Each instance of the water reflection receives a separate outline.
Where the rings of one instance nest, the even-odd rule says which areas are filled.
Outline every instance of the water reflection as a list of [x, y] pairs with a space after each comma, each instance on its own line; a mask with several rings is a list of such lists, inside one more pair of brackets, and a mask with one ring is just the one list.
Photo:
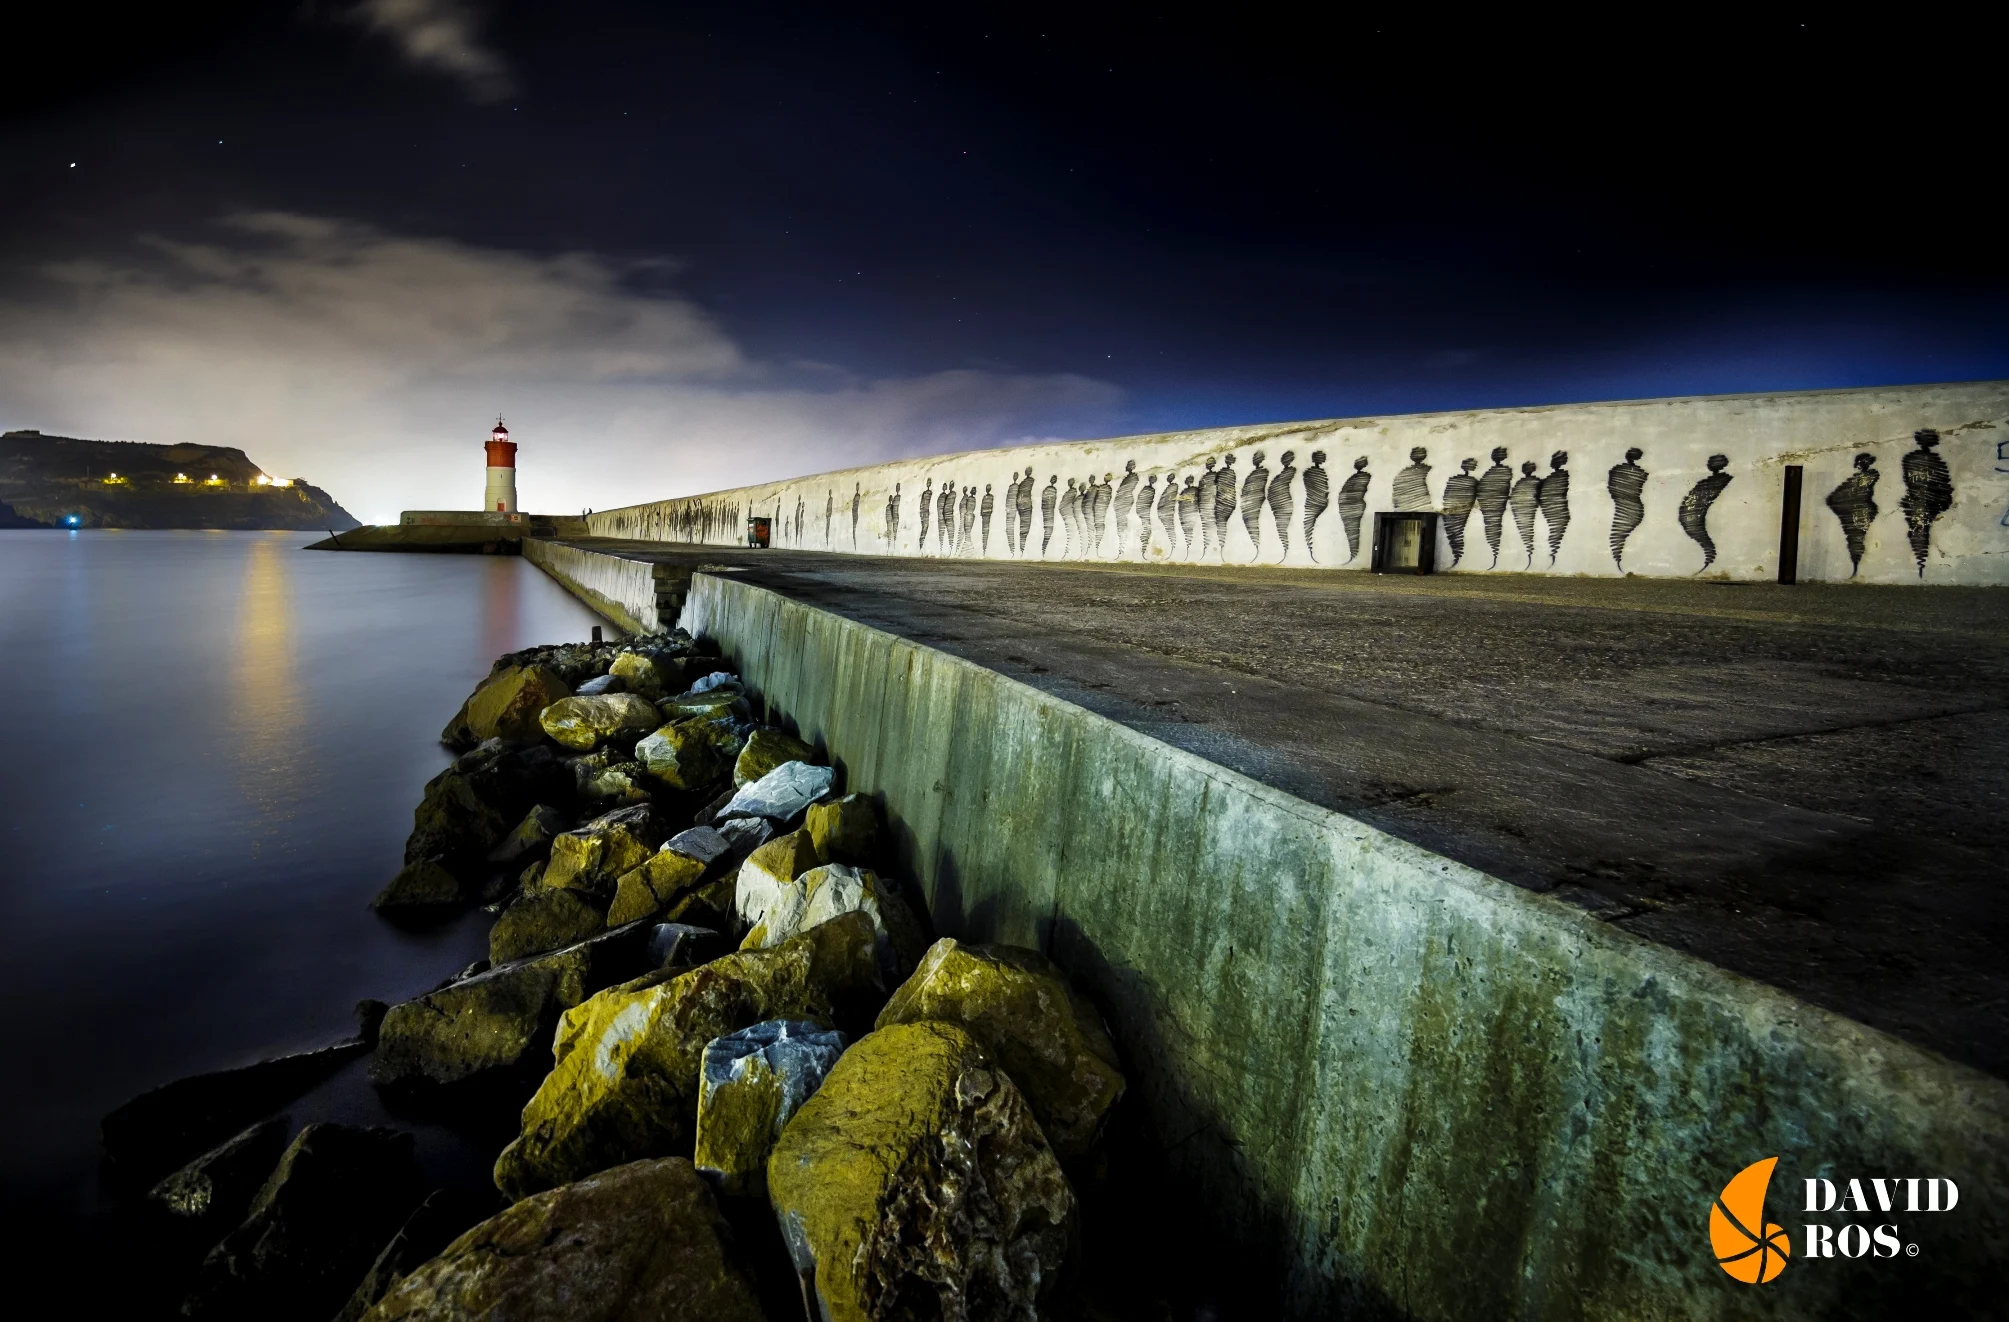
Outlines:
[[[289, 558], [297, 554], [287, 540], [268, 536], [253, 542], [248, 548], [237, 603], [232, 692], [228, 700], [231, 728], [242, 754], [237, 763], [240, 784], [247, 799], [257, 806], [262, 835], [267, 841], [283, 834], [283, 823], [291, 819], [306, 788], [298, 755], [305, 718], [296, 666], [294, 618]], [[262, 840], [251, 841], [253, 856], [261, 852]]]

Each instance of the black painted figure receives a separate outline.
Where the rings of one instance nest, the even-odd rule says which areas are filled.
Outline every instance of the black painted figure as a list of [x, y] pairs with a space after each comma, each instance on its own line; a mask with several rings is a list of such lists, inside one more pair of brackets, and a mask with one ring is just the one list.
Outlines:
[[1444, 530], [1453, 556], [1452, 562], [1453, 568], [1461, 561], [1464, 549], [1466, 528], [1477, 499], [1479, 480], [1472, 475], [1477, 466], [1477, 459], [1468, 457], [1461, 462], [1461, 471], [1447, 479], [1442, 498]]
[[1609, 541], [1612, 556], [1616, 567], [1623, 569], [1622, 558], [1627, 539], [1644, 520], [1643, 491], [1648, 474], [1637, 462], [1644, 454], [1639, 448], [1630, 448], [1625, 453], [1625, 462], [1613, 466], [1608, 473], [1608, 490], [1613, 503], [1613, 517]]
[[995, 503], [991, 484], [986, 484], [981, 504], [982, 536], [982, 550], [984, 556], [988, 556], [992, 521]]
[[795, 511], [794, 528], [794, 540], [799, 543], [806, 540], [806, 504], [802, 495], [798, 494]]
[[851, 541], [854, 551], [857, 547], [858, 529], [859, 519], [862, 501], [862, 483], [855, 483], [854, 488], [854, 495], [851, 502]]
[[1826, 504], [1840, 521], [1852, 563], [1851, 579], [1856, 576], [1866, 544], [1866, 536], [1879, 511], [1874, 499], [1875, 488], [1880, 476], [1874, 465], [1874, 455], [1860, 452], [1855, 458], [1853, 473], [1834, 488], [1826, 498]]
[[1263, 450], [1256, 450], [1253, 455], [1251, 470], [1242, 483], [1240, 506], [1243, 523], [1252, 546], [1252, 561], [1260, 557], [1261, 514], [1266, 500], [1269, 472], [1263, 467], [1267, 456]]
[[1536, 475], [1537, 465], [1531, 460], [1522, 464], [1522, 475], [1510, 491], [1509, 502], [1521, 540], [1526, 551], [1527, 567], [1531, 569], [1535, 543], [1534, 526], [1542, 482]]
[[1410, 464], [1397, 472], [1392, 484], [1392, 498], [1397, 511], [1426, 511], [1432, 509], [1428, 484], [1431, 465], [1426, 464], [1427, 448], [1415, 447], [1409, 452]]
[[[1147, 557], [1152, 536], [1152, 525], [1157, 496], [1155, 485], [1156, 474], [1145, 477], [1141, 488], [1134, 494], [1134, 509], [1139, 531], [1139, 557]], [[1119, 487], [1118, 502], [1119, 514], [1122, 508], [1122, 493]]]
[[1102, 543], [1107, 532], [1110, 507], [1115, 498], [1116, 490], [1113, 484], [1113, 473], [1105, 473], [1101, 484], [1093, 489], [1090, 504], [1091, 535], [1089, 540], [1096, 556], [1102, 555]]
[[1116, 548], [1119, 554], [1129, 540], [1129, 529], [1140, 480], [1137, 474], [1135, 460], [1126, 461], [1124, 476], [1115, 491]]
[[1683, 498], [1678, 509], [1678, 520], [1681, 527], [1703, 550], [1704, 560], [1699, 573], [1710, 567], [1716, 557], [1716, 548], [1707, 528], [1708, 511], [1733, 478], [1725, 472], [1728, 462], [1727, 455], [1712, 455], [1707, 461], [1708, 475], [1698, 481]]
[[1513, 472], [1504, 462], [1508, 455], [1506, 447], [1497, 447], [1491, 453], [1492, 465], [1479, 477], [1475, 503], [1481, 514], [1484, 534], [1492, 553], [1492, 569], [1497, 567], [1505, 514], [1513, 481]]
[[924, 490], [919, 499], [920, 529], [918, 546], [920, 551], [925, 552], [934, 501], [934, 494], [932, 488], [932, 476], [924, 481]]
[[1335, 504], [1347, 540], [1349, 552], [1347, 563], [1351, 563], [1358, 556], [1362, 519], [1367, 503], [1367, 495], [1372, 477], [1367, 471], [1368, 457], [1363, 455], [1354, 460], [1354, 472], [1342, 483]]
[[1061, 495], [1059, 505], [1064, 537], [1063, 558], [1079, 557], [1084, 539], [1081, 512], [1084, 490], [1077, 479], [1069, 478], [1066, 490]]
[[1922, 579], [1929, 550], [1932, 526], [1952, 505], [1953, 487], [1947, 462], [1935, 451], [1941, 440], [1935, 429], [1921, 429], [1913, 434], [1917, 447], [1902, 459], [1902, 474], [1906, 490], [1899, 503], [1907, 524], [1908, 539]]
[[1554, 566], [1570, 520], [1569, 493], [1570, 475], [1566, 467], [1568, 460], [1568, 452], [1558, 451], [1551, 455], [1551, 471], [1542, 479], [1538, 492], [1538, 507], [1547, 529], [1550, 566]]
[[1329, 477], [1325, 468], [1326, 454], [1323, 450], [1311, 453], [1312, 464], [1304, 473], [1305, 505], [1303, 531], [1308, 553], [1316, 563], [1314, 531], [1318, 520], [1328, 506], [1330, 493]]
[[1041, 498], [1042, 530], [1041, 555], [1045, 556], [1053, 535], [1058, 497], [1058, 475], [1050, 475], [1048, 484], [1042, 489]]
[[1165, 485], [1161, 490], [1157, 512], [1159, 521], [1166, 533], [1168, 556], [1177, 557], [1179, 553], [1179, 531], [1180, 485], [1177, 472], [1167, 472]]
[[1215, 522], [1215, 546], [1224, 562], [1226, 553], [1227, 531], [1238, 509], [1239, 492], [1234, 471], [1235, 456], [1231, 453], [1223, 457], [1222, 468], [1216, 475]]
[[834, 489], [827, 491], [825, 520], [824, 541], [826, 548], [830, 545], [835, 510]]
[[1201, 554], [1203, 558], [1212, 551], [1214, 535], [1214, 505], [1216, 497], [1216, 460], [1210, 457], [1204, 461], [1204, 470], [1197, 483], [1197, 511], [1200, 522]]
[[1293, 451], [1285, 451], [1281, 457], [1281, 466], [1268, 485], [1267, 500], [1283, 551], [1283, 558], [1287, 559], [1289, 550], [1289, 531], [1295, 511], [1292, 483], [1296, 475]]
[[[1194, 559], [1194, 548], [1197, 542], [1204, 546], [1204, 530], [1207, 526], [1200, 513], [1200, 494], [1203, 488], [1196, 480], [1194, 475], [1188, 474], [1178, 499], [1178, 516], [1185, 543], [1185, 555], [1188, 560]], [[1200, 476], [1206, 481], [1211, 481], [1211, 472]]]
[[959, 509], [957, 550], [963, 554], [971, 554], [972, 550], [978, 507], [978, 498], [975, 485], [965, 488]]
[[1014, 469], [1003, 497], [1004, 519], [1004, 546], [1007, 554], [1013, 553], [1016, 548], [1016, 498], [1020, 472]]
[[1034, 484], [1033, 469], [1029, 466], [1019, 488], [1019, 493], [1016, 503], [1019, 522], [1019, 554], [1023, 554], [1029, 541], [1033, 520], [1034, 501], [1033, 488]]
[[957, 499], [957, 486], [952, 482], [945, 481], [939, 489], [937, 504], [938, 519], [937, 526], [938, 553], [946, 555], [955, 551]]

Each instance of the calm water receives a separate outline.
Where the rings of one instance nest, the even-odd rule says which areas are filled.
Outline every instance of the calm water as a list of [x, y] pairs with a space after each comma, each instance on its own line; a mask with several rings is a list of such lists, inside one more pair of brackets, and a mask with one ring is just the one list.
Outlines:
[[[73, 1222], [96, 1203], [96, 1120], [131, 1095], [174, 1077], [322, 1044], [351, 1032], [354, 1002], [417, 995], [484, 952], [486, 923], [478, 915], [431, 934], [404, 933], [376, 919], [366, 902], [397, 867], [422, 784], [448, 761], [436, 734], [497, 654], [534, 643], [584, 639], [596, 618], [530, 565], [516, 558], [303, 553], [310, 533], [0, 532], [0, 690], [7, 704], [0, 746], [0, 1032], [0, 1180], [7, 1218]], [[357, 1070], [294, 1110], [296, 1118], [380, 1119]], [[451, 1164], [453, 1139], [442, 1131], [420, 1133], [428, 1165]]]

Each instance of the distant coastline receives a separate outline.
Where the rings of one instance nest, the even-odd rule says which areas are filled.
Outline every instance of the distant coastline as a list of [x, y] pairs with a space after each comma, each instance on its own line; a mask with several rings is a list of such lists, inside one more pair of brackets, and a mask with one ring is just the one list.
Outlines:
[[79, 528], [347, 531], [362, 525], [327, 492], [303, 479], [268, 475], [239, 448], [189, 444], [169, 445], [50, 436], [31, 429], [0, 434], [0, 529]]

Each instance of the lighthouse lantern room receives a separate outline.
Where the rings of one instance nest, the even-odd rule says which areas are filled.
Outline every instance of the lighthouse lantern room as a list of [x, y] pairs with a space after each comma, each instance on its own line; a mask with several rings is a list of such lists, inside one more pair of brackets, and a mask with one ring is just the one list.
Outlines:
[[492, 512], [513, 514], [518, 510], [515, 480], [515, 455], [517, 447], [509, 438], [509, 433], [500, 416], [485, 446], [487, 456], [485, 509]]

